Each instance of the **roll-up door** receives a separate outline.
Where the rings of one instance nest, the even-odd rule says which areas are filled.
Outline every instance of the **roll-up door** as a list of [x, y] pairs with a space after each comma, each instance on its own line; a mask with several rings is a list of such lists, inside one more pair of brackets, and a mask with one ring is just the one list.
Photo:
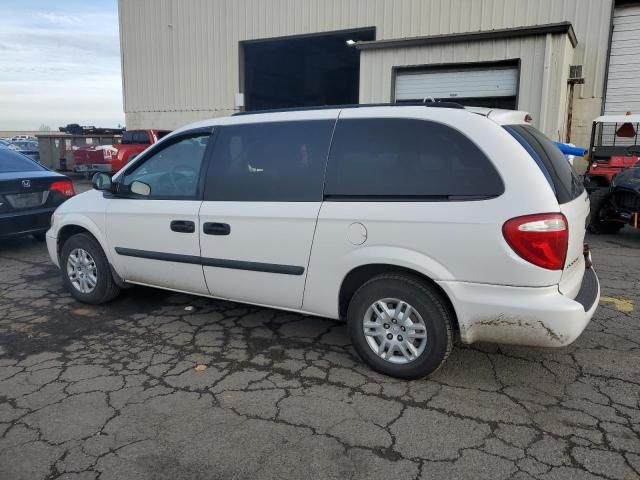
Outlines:
[[640, 5], [630, 5], [616, 8], [614, 12], [613, 25], [605, 106], [605, 114], [623, 114], [629, 111], [633, 113], [640, 113], [640, 84], [638, 80], [640, 73]]
[[400, 102], [421, 101], [427, 98], [431, 98], [458, 102], [467, 105], [515, 109], [518, 83], [518, 67], [474, 68], [465, 68], [445, 70], [419, 70], [397, 71], [395, 86], [395, 101]]

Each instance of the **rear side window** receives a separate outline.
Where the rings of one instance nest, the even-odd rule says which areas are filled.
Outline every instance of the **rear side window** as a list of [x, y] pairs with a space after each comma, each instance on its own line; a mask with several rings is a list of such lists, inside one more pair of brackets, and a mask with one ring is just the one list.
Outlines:
[[460, 132], [440, 123], [422, 120], [406, 119], [373, 119], [340, 119], [335, 131], [326, 178], [325, 195], [329, 198], [362, 200], [379, 198], [452, 200], [457, 199], [478, 199], [498, 196], [504, 192], [504, 186], [496, 169], [483, 152], [469, 139]]
[[559, 204], [568, 203], [581, 195], [585, 189], [577, 174], [564, 155], [552, 141], [534, 127], [526, 125], [513, 125], [504, 127], [528, 152], [544, 174], [555, 193]]
[[149, 136], [146, 131], [125, 131], [123, 134], [121, 143], [126, 144], [150, 144]]
[[331, 136], [336, 120], [312, 120], [305, 121], [273, 122], [225, 126], [217, 130], [213, 154], [207, 177], [205, 192], [205, 200], [222, 201], [270, 201], [274, 202], [295, 201], [321, 201], [324, 175]]
[[43, 171], [45, 168], [23, 155], [8, 149], [0, 148], [0, 173], [15, 172]]
[[147, 132], [142, 131], [144, 132], [135, 132], [133, 136], [134, 143], [141, 144], [150, 144], [150, 140], [148, 135]]
[[121, 144], [130, 144], [134, 143], [134, 132], [126, 131], [122, 134]]

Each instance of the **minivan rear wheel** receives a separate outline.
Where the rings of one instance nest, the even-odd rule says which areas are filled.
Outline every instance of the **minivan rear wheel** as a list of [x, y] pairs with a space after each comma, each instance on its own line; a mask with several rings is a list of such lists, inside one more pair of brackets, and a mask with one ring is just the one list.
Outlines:
[[63, 282], [68, 290], [75, 299], [81, 302], [91, 304], [101, 304], [113, 299], [119, 294], [120, 289], [114, 281], [108, 261], [100, 245], [91, 235], [83, 233], [71, 236], [62, 247], [60, 258], [60, 266]]
[[375, 277], [363, 284], [352, 297], [347, 310], [348, 329], [353, 344], [360, 357], [373, 369], [383, 374], [406, 379], [421, 378], [434, 372], [440, 367], [451, 351], [453, 342], [453, 319], [450, 310], [441, 295], [435, 288], [416, 277], [402, 274], [384, 274]]

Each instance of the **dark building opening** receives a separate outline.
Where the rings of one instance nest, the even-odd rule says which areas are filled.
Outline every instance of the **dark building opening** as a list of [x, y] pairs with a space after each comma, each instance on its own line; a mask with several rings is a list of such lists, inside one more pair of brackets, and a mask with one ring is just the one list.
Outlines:
[[241, 78], [246, 111], [308, 106], [333, 105], [359, 103], [359, 82], [360, 52], [346, 42], [375, 40], [375, 27], [357, 30], [241, 42]]

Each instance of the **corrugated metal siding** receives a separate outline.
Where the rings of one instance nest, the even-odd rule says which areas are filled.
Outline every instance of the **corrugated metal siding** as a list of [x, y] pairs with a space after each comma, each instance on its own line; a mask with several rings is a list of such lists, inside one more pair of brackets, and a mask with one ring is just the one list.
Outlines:
[[489, 62], [498, 60], [526, 58], [530, 60], [521, 62], [520, 69], [519, 107], [530, 111], [536, 120], [540, 118], [540, 103], [542, 83], [538, 80], [544, 68], [545, 36], [540, 37], [526, 37], [510, 40], [501, 40], [428, 46], [379, 50], [366, 50], [361, 52], [361, 67], [360, 94], [362, 102], [379, 102], [389, 98], [392, 86], [392, 77], [391, 70], [394, 65], [420, 65], [477, 62]]
[[[557, 22], [567, 20], [573, 24], [579, 41], [574, 62], [584, 64], [585, 85], [576, 92], [585, 97], [598, 97], [602, 95], [612, 0], [306, 0], [119, 0], [125, 107], [126, 114], [137, 112], [141, 115], [126, 117], [150, 118], [154, 112], [193, 111], [192, 118], [229, 114], [233, 109], [233, 96], [239, 89], [238, 41], [243, 40], [373, 26], [377, 27], [377, 39], [384, 39], [445, 33], [455, 33]], [[443, 50], [452, 49], [458, 57], [470, 57], [447, 45]], [[374, 84], [385, 79], [368, 78]]]
[[555, 139], [561, 139], [565, 126], [568, 70], [573, 54], [573, 49], [567, 35], [561, 34], [487, 41], [466, 42], [453, 44], [361, 51], [360, 101], [364, 103], [383, 102], [393, 98], [392, 85], [393, 80], [392, 67], [396, 65], [414, 66], [459, 63], [486, 62], [509, 59], [521, 59], [518, 95], [518, 108], [530, 112], [534, 119], [536, 126]]
[[631, 112], [640, 113], [640, 88], [637, 81], [640, 76], [640, 5], [616, 8], [614, 14], [610, 61], [607, 86], [605, 109], [605, 113], [610, 114]]

